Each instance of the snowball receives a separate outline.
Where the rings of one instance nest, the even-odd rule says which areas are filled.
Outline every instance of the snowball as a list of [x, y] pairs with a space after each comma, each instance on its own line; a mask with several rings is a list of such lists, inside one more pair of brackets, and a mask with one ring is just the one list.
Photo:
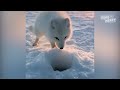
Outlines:
[[45, 58], [46, 56], [46, 61], [47, 59], [49, 63], [50, 63], [54, 70], [58, 70], [61, 71], [71, 68], [72, 64], [72, 57], [71, 53], [68, 52], [64, 50], [60, 50], [60, 49], [55, 48], [53, 49], [52, 49], [47, 52]]

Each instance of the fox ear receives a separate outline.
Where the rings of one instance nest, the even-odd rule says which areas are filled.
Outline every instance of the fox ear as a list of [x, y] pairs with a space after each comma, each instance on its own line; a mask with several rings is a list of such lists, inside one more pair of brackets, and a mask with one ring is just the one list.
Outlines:
[[69, 18], [65, 18], [65, 23], [67, 27], [70, 27], [70, 22]]
[[56, 20], [51, 20], [51, 26], [54, 30], [55, 28], [56, 22], [54, 21]]

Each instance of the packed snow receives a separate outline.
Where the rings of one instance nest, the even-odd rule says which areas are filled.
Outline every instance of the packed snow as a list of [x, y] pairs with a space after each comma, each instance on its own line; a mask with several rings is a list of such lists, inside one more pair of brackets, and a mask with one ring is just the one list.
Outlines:
[[[94, 71], [94, 12], [80, 11], [67, 11], [71, 18], [73, 26], [73, 34], [72, 38], [68, 41], [67, 41], [64, 49], [62, 50], [56, 48], [52, 49], [51, 49], [49, 41], [43, 36], [40, 40], [39, 42], [39, 46], [37, 47], [33, 47], [32, 45], [35, 40], [35, 36], [36, 37], [33, 33], [29, 31], [28, 27], [34, 23], [36, 17], [39, 13], [41, 11], [27, 11], [26, 14], [26, 70], [27, 68], [26, 77], [28, 79], [90, 79], [93, 77]], [[55, 67], [64, 69], [62, 71], [52, 69]]]

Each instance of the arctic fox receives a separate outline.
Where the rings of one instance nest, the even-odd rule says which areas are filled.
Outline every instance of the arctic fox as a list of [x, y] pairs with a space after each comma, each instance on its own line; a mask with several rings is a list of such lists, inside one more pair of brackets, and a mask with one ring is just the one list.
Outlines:
[[37, 17], [35, 22], [34, 25], [29, 27], [30, 30], [36, 35], [36, 39], [34, 43], [33, 42], [33, 46], [36, 46], [38, 42], [40, 37], [44, 35], [45, 35], [50, 42], [51, 46], [51, 48], [53, 48], [57, 46], [58, 48], [63, 49], [65, 44], [65, 41], [69, 38], [71, 37], [72, 33], [72, 25], [71, 20], [68, 14], [66, 13], [68, 12], [62, 11], [42, 11]]

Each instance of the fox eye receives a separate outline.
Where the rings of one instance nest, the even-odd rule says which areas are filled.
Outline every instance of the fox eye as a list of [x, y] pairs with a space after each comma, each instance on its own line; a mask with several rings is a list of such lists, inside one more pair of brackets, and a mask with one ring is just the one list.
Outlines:
[[59, 40], [59, 38], [57, 37], [53, 37], [57, 40]]
[[66, 35], [65, 40], [67, 37]]

